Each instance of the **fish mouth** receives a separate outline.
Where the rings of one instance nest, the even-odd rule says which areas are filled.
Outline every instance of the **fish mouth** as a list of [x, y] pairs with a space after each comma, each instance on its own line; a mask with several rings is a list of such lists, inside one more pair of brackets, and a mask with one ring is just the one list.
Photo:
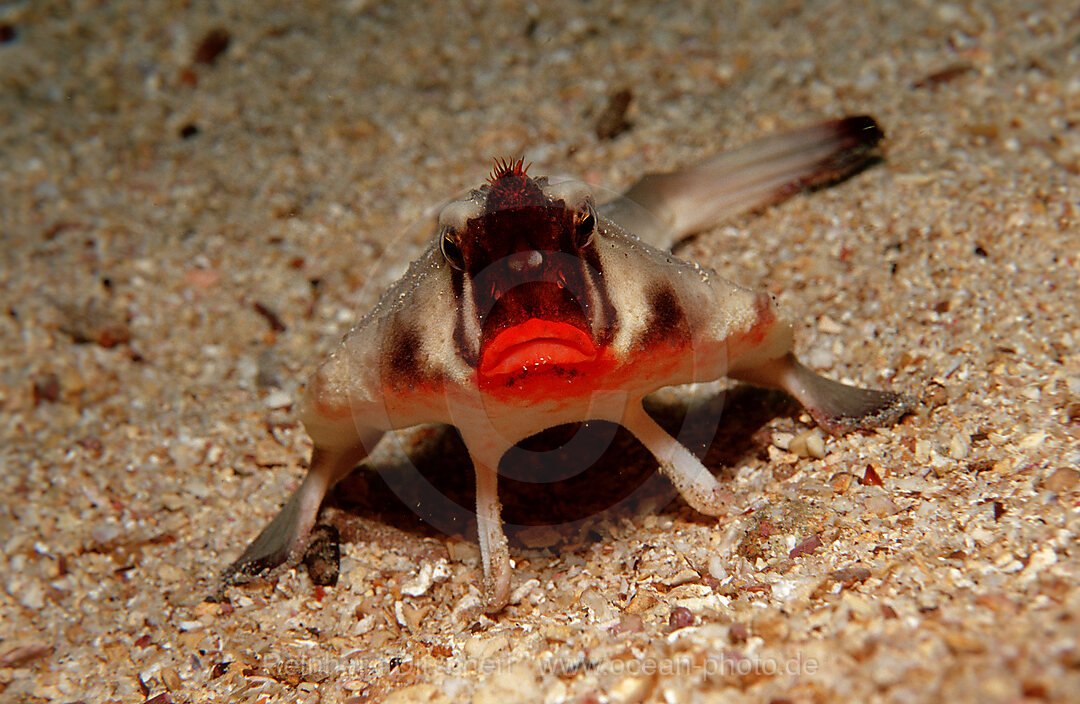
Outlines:
[[600, 351], [587, 333], [571, 323], [532, 318], [527, 321], [502, 329], [484, 349], [479, 366], [480, 375], [487, 376], [509, 375], [552, 366], [570, 366], [595, 361]]
[[594, 361], [600, 353], [591, 333], [588, 318], [577, 296], [565, 282], [567, 277], [554, 281], [531, 281], [514, 286], [493, 296], [491, 306], [483, 322], [478, 373], [485, 377], [547, 371]]

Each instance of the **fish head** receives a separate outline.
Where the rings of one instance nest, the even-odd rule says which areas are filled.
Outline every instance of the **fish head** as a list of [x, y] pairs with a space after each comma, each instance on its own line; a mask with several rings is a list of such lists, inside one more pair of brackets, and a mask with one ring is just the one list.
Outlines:
[[446, 206], [440, 215], [440, 245], [443, 257], [454, 271], [455, 286], [463, 306], [460, 338], [476, 350], [475, 366], [481, 379], [562, 372], [595, 362], [602, 354], [610, 323], [601, 301], [602, 274], [593, 250], [599, 225], [591, 191], [585, 184], [571, 180], [552, 184], [545, 178], [531, 178], [521, 160], [498, 161], [487, 183], [464, 199]]

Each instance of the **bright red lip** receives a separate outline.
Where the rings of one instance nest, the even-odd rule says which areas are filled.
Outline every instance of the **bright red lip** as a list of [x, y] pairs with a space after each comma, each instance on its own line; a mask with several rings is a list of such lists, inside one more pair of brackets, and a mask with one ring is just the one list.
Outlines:
[[572, 365], [595, 360], [599, 352], [588, 334], [571, 324], [533, 318], [525, 322], [508, 328], [499, 333], [484, 350], [478, 372], [486, 376], [503, 375], [542, 366], [563, 365]]

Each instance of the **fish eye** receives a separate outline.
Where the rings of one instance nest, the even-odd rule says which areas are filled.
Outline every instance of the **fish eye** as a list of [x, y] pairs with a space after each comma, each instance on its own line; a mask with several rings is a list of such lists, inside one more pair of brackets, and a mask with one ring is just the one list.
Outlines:
[[463, 255], [456, 241], [450, 228], [443, 228], [440, 238], [440, 245], [441, 253], [449, 264], [454, 268], [460, 271], [465, 269]]
[[595, 210], [591, 202], [586, 202], [586, 209], [582, 215], [580, 220], [575, 227], [575, 244], [579, 247], [585, 247], [591, 242], [595, 232], [597, 220]]

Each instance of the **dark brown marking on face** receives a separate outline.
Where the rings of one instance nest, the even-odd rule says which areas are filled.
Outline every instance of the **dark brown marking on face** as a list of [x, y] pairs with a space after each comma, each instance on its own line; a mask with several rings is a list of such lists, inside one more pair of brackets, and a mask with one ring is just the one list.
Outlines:
[[452, 269], [451, 274], [451, 282], [455, 305], [454, 343], [459, 356], [468, 366], [475, 368], [479, 362], [474, 350], [478, 350], [479, 341], [470, 341], [466, 339], [467, 330], [475, 329], [473, 325], [465, 326], [465, 308], [463, 304], [465, 299], [465, 275], [463, 271]]
[[420, 332], [415, 328], [395, 321], [388, 329], [383, 348], [387, 365], [385, 372], [390, 375], [386, 381], [395, 386], [415, 386], [430, 379], [430, 375], [423, 365], [420, 348], [421, 342]]
[[599, 318], [606, 322], [602, 327], [595, 332], [596, 341], [599, 346], [607, 347], [614, 338], [618, 328], [618, 316], [614, 306], [611, 301], [605, 281], [605, 275], [600, 258], [594, 244], [584, 248], [581, 253], [581, 257], [591, 270], [597, 273], [597, 290], [601, 310], [592, 316], [594, 320]]
[[647, 292], [649, 313], [648, 321], [635, 344], [640, 349], [648, 349], [660, 343], [669, 343], [684, 344], [690, 341], [690, 327], [683, 309], [674, 291], [668, 283], [653, 284]]

